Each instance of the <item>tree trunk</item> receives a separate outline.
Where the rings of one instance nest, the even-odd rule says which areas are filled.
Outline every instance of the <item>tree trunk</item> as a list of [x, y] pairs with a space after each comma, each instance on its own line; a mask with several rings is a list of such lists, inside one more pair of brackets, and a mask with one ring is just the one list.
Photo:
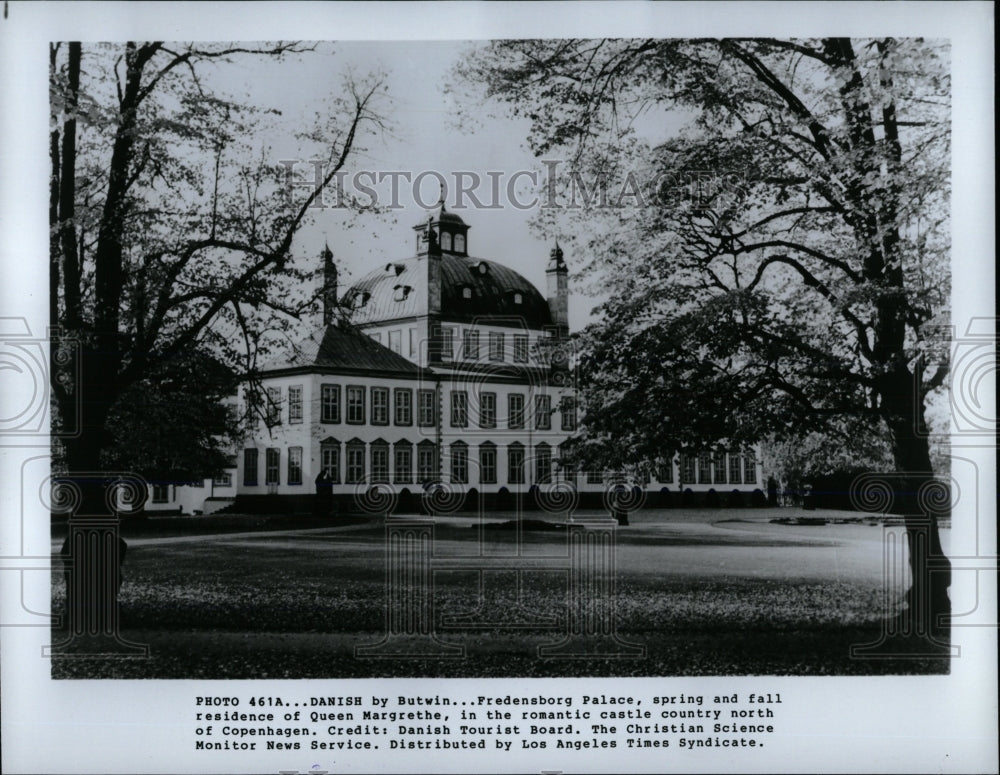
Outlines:
[[54, 481], [62, 484], [72, 501], [67, 528], [67, 537], [61, 551], [67, 590], [65, 626], [67, 638], [54, 646], [56, 653], [120, 653], [125, 645], [120, 633], [118, 598], [126, 543], [120, 538], [118, 506], [114, 491], [117, 472], [102, 471], [101, 452], [107, 442], [106, 422], [115, 398], [104, 359], [91, 348], [84, 347], [79, 354], [79, 379], [73, 387], [77, 398], [75, 420], [77, 433], [65, 439], [65, 472], [54, 474]]
[[919, 636], [947, 635], [951, 607], [948, 591], [951, 582], [951, 564], [943, 552], [937, 516], [946, 513], [948, 499], [945, 486], [935, 478], [930, 459], [928, 439], [922, 432], [924, 404], [914, 389], [915, 380], [920, 377], [903, 368], [886, 377], [894, 388], [883, 393], [884, 416], [891, 432], [893, 453], [898, 475], [895, 488], [894, 512], [903, 516], [906, 533], [911, 585], [906, 595], [907, 606], [902, 619], [904, 633]]

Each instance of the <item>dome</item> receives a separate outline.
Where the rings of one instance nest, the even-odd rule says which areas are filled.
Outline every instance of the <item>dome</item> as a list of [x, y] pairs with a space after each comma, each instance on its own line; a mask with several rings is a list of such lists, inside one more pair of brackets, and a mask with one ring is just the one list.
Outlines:
[[[447, 210], [443, 199], [438, 205], [436, 213], [429, 213], [430, 219], [435, 222], [451, 223], [463, 226], [467, 226], [464, 220], [457, 214]], [[425, 227], [427, 219], [424, 219], [413, 226], [416, 229], [421, 229]]]
[[[469, 322], [487, 317], [494, 318], [489, 324], [540, 329], [553, 325], [548, 303], [532, 283], [515, 271], [499, 263], [474, 257], [443, 254], [441, 258], [441, 319], [450, 322]], [[360, 325], [426, 314], [427, 306], [427, 274], [424, 259], [412, 257], [391, 262], [367, 274], [348, 291], [343, 301], [355, 309], [353, 321]]]
[[442, 222], [453, 223], [462, 225], [466, 225], [463, 219], [458, 214], [447, 211], [442, 208], [437, 220]]

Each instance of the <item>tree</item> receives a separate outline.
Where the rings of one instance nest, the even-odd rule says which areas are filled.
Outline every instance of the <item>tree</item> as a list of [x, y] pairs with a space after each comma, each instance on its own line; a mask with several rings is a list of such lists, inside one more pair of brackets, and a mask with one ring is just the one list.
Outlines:
[[[68, 478], [79, 478], [82, 514], [103, 512], [105, 482], [95, 473], [136, 440], [116, 438], [109, 421], [127, 400], [155, 381], [167, 396], [164, 379], [187, 380], [189, 367], [209, 355], [238, 369], [241, 356], [251, 368], [266, 334], [285, 331], [311, 304], [301, 285], [308, 272], [295, 263], [292, 238], [318, 205], [323, 188], [357, 155], [360, 138], [382, 126], [376, 104], [383, 88], [377, 77], [347, 84], [343, 95], [329, 98], [330, 115], [302, 135], [304, 155], [321, 143], [323, 150], [304, 158], [325, 158], [322, 183], [300, 197], [290, 195], [286, 170], [258, 142], [274, 112], [247, 104], [249, 95], [227, 95], [223, 81], [238, 81], [241, 66], [258, 59], [279, 62], [308, 52], [301, 44], [254, 46], [130, 42], [83, 47], [81, 43], [55, 44], [50, 47], [50, 259], [51, 323], [59, 328], [52, 346], [59, 354], [53, 374], [54, 430], [62, 432]], [[172, 468], [191, 469], [192, 459], [171, 461]], [[151, 430], [148, 422], [132, 426], [137, 430]]]
[[109, 444], [102, 452], [100, 471], [132, 471], [152, 482], [173, 484], [196, 482], [219, 475], [232, 466], [232, 455], [240, 437], [241, 425], [233, 398], [238, 384], [237, 374], [209, 353], [197, 350], [175, 357], [124, 390], [111, 410], [108, 418]]
[[[318, 205], [322, 185], [299, 198], [289, 195], [285, 169], [252, 144], [268, 112], [213, 91], [201, 68], [218, 68], [255, 57], [281, 59], [307, 51], [297, 43], [260, 47], [171, 45], [156, 42], [94, 47], [86, 52], [78, 42], [51, 46], [51, 318], [60, 331], [55, 347], [72, 341], [74, 358], [52, 374], [58, 424], [80, 431], [65, 440], [68, 470], [96, 470], [109, 440], [108, 413], [125, 391], [200, 348], [233, 365], [251, 366], [264, 331], [283, 330], [311, 307], [300, 286], [310, 272], [296, 264], [292, 251], [293, 236]], [[333, 101], [334, 114], [312, 136], [327, 138], [323, 186], [349, 163], [361, 133], [381, 124], [374, 104], [382, 85], [375, 80], [363, 85], [349, 84], [348, 94]]]
[[[549, 186], [543, 212], [548, 227], [590, 236], [577, 244], [591, 259], [588, 270], [608, 291], [597, 321], [582, 334], [585, 417], [583, 456], [601, 457], [601, 449], [634, 460], [713, 442], [752, 442], [762, 438], [795, 439], [816, 431], [842, 438], [860, 423], [884, 432], [898, 473], [894, 508], [906, 515], [913, 580], [908, 610], [947, 614], [949, 576], [933, 515], [923, 520], [918, 496], [934, 485], [924, 419], [926, 396], [943, 384], [949, 365], [934, 343], [947, 321], [950, 88], [946, 46], [915, 39], [831, 40], [580, 40], [496, 42], [473, 53], [468, 80], [531, 121], [530, 145], [552, 171], [556, 154], [565, 154], [565, 176]], [[578, 207], [580, 193], [592, 206]]]

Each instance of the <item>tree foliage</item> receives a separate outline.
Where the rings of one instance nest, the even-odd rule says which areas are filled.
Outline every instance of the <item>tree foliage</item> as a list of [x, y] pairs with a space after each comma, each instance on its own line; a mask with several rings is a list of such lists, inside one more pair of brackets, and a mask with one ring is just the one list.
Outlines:
[[185, 483], [202, 481], [205, 477], [218, 476], [233, 465], [232, 450], [237, 446], [239, 427], [236, 404], [232, 399], [237, 386], [237, 374], [206, 351], [196, 350], [176, 356], [125, 389], [111, 409], [107, 425], [112, 430], [111, 438], [100, 459], [101, 470], [135, 472], [154, 482]]
[[[922, 429], [925, 396], [942, 384], [949, 366], [934, 343], [948, 319], [949, 86], [947, 45], [923, 40], [578, 40], [497, 42], [473, 52], [468, 80], [533, 123], [529, 142], [537, 155], [564, 160], [566, 172], [543, 213], [547, 228], [580, 235], [574, 247], [588, 258], [587, 271], [608, 297], [598, 309], [599, 319], [582, 334], [586, 453], [589, 458], [647, 459], [655, 453], [718, 442], [733, 444], [766, 438], [793, 439], [819, 431], [849, 447], [851, 426], [861, 422], [886, 431], [898, 470], [926, 472], [931, 468]], [[605, 207], [573, 208], [574, 186], [582, 182], [605, 191]]]

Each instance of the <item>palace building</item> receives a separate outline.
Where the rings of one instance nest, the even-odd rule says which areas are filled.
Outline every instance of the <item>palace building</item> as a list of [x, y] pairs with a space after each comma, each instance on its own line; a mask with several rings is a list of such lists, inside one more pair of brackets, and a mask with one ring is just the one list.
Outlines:
[[[564, 443], [576, 433], [579, 414], [569, 341], [568, 269], [557, 243], [548, 255], [545, 295], [507, 265], [475, 255], [466, 222], [443, 206], [414, 228], [414, 253], [375, 267], [340, 298], [332, 252], [324, 249], [323, 326], [295, 347], [291, 356], [265, 365], [256, 376], [256, 390], [243, 390], [241, 402], [260, 395], [258, 428], [247, 437], [229, 477], [203, 484], [219, 493], [202, 510], [237, 500], [237, 508], [266, 509], [282, 502], [296, 511], [311, 508], [319, 485], [344, 509], [379, 487], [401, 499], [400, 508], [433, 487], [448, 497], [487, 508], [509, 504], [533, 491], [559, 489], [600, 495], [619, 472], [577, 472], [563, 460]], [[666, 460], [633, 480], [650, 493], [687, 491], [748, 494], [760, 487], [759, 465], [752, 453], [715, 452]], [[146, 508], [155, 510], [197, 501], [197, 486], [161, 491]]]

